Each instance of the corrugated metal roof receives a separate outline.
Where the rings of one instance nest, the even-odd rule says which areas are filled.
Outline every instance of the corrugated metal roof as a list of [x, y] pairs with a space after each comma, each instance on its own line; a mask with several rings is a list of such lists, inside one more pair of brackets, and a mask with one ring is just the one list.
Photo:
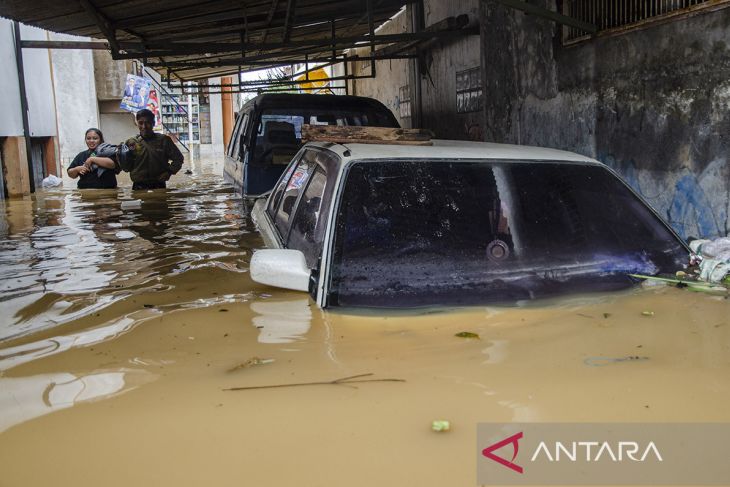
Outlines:
[[238, 72], [240, 68], [254, 69], [277, 64], [295, 63], [305, 59], [331, 58], [346, 49], [362, 43], [372, 30], [386, 21], [412, 0], [249, 0], [243, 1], [223, 0], [211, 1], [189, 0], [83, 0], [67, 2], [44, 0], [5, 0], [0, 5], [0, 15], [20, 22], [56, 32], [107, 39], [115, 59], [138, 58], [157, 68], [170, 69], [175, 76], [182, 79], [194, 79]]

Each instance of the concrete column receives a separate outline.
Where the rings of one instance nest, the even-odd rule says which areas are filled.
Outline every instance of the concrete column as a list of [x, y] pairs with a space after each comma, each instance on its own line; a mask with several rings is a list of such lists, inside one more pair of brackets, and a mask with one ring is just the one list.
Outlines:
[[[222, 100], [220, 94], [209, 94], [210, 110], [210, 120], [211, 140], [213, 152], [215, 154], [222, 154], [224, 151], [225, 142], [223, 135], [222, 112]], [[212, 78], [208, 80], [210, 85], [217, 85], [221, 82], [220, 78]]]
[[7, 137], [3, 145], [3, 161], [6, 171], [6, 178], [5, 182], [9, 197], [18, 197], [30, 195], [30, 180], [27, 149], [25, 137], [15, 136], [13, 137]]
[[[227, 151], [227, 145], [230, 140], [233, 129], [234, 121], [231, 87], [222, 87], [222, 111], [223, 133], [224, 147], [225, 145]], [[222, 85], [229, 85], [233, 82], [231, 77], [224, 77], [220, 79]]]

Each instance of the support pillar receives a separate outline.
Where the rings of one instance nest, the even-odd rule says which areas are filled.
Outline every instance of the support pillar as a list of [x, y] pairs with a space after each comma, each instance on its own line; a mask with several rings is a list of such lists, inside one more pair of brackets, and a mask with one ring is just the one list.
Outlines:
[[222, 113], [223, 138], [225, 150], [227, 152], [233, 129], [234, 121], [232, 97], [231, 89], [232, 79], [231, 77], [223, 77], [221, 80], [221, 85], [225, 85], [221, 88]]
[[25, 137], [17, 136], [12, 137], [7, 137], [3, 145], [3, 162], [6, 172], [6, 178], [5, 183], [9, 197], [20, 197], [29, 195], [31, 191], [28, 156]]

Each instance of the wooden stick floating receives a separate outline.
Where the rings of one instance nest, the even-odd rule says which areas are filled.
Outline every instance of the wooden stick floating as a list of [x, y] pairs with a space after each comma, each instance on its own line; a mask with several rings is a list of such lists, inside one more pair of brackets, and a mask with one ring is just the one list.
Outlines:
[[402, 379], [385, 378], [383, 379], [360, 379], [364, 377], [372, 376], [372, 373], [366, 373], [342, 378], [330, 381], [323, 381], [300, 383], [294, 383], [270, 385], [237, 387], [223, 389], [223, 391], [235, 391], [259, 389], [263, 389], [289, 387], [303, 386], [322, 385], [348, 385], [353, 383], [372, 382], [406, 382]]

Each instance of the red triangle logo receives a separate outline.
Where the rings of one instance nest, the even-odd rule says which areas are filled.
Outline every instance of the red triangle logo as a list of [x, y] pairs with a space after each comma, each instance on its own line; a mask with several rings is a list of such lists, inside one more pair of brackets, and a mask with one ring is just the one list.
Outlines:
[[[482, 450], [482, 454], [486, 457], [496, 462], [521, 474], [523, 473], [523, 468], [513, 462], [517, 455], [519, 450], [519, 446], [518, 441], [523, 438], [523, 431], [498, 442]], [[513, 448], [513, 454], [511, 460], [507, 460], [494, 454], [493, 452], [509, 444], [512, 444]]]

